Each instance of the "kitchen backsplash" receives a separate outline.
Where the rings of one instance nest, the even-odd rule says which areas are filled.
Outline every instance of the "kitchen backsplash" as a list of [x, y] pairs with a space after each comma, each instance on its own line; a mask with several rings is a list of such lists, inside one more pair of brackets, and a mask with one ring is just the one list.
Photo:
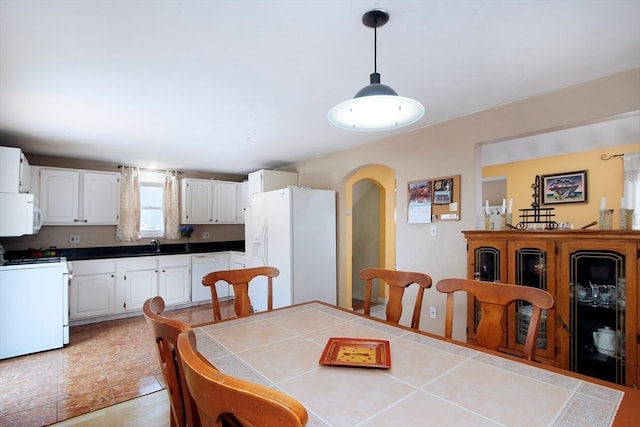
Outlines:
[[[152, 238], [147, 238], [134, 242], [119, 242], [115, 240], [116, 226], [49, 226], [45, 225], [38, 234], [19, 237], [8, 237], [0, 238], [0, 244], [8, 251], [15, 251], [26, 250], [30, 248], [45, 248], [70, 249], [100, 247], [136, 246], [148, 244]], [[244, 224], [231, 224], [221, 225], [194, 225], [195, 229], [190, 243], [206, 243], [236, 241], [244, 240]], [[186, 243], [186, 239], [172, 240], [160, 239], [163, 244], [173, 244]], [[70, 243], [71, 235], [80, 237], [80, 243]], [[204, 232], [209, 232], [209, 238], [205, 240], [202, 236]]]

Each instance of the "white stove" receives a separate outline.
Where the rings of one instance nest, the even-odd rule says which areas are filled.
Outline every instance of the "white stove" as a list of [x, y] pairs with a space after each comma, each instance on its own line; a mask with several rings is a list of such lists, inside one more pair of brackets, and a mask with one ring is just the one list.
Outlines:
[[46, 258], [25, 258], [5, 262], [0, 268], [0, 359], [62, 347], [69, 342], [69, 276], [70, 266], [65, 257], [50, 257]]

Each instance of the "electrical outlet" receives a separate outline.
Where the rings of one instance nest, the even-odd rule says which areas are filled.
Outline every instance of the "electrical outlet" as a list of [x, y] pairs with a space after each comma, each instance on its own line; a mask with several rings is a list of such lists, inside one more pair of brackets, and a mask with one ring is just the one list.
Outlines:
[[435, 224], [431, 224], [430, 229], [430, 236], [434, 237], [437, 236], [437, 225]]
[[437, 315], [436, 311], [436, 307], [434, 306], [430, 306], [430, 310], [429, 315], [430, 313], [430, 318], [435, 319], [436, 319]]
[[203, 232], [202, 234], [202, 238], [205, 239], [209, 239], [210, 235], [209, 232]]
[[80, 243], [80, 235], [70, 235], [70, 243]]

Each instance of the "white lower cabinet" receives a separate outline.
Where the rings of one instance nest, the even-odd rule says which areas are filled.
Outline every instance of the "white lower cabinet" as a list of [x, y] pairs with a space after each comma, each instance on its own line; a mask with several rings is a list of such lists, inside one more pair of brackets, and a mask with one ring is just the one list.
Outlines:
[[177, 255], [175, 256], [167, 256], [159, 257], [159, 294], [164, 300], [166, 306], [187, 303], [190, 301], [191, 293], [190, 255]]
[[[70, 321], [90, 319], [104, 320], [113, 317], [122, 317], [125, 313], [140, 312], [146, 299], [159, 295], [163, 298], [167, 307], [194, 302], [210, 300], [210, 290], [201, 284], [202, 276], [212, 271], [243, 268], [244, 252], [224, 251], [215, 253], [188, 255], [175, 255], [72, 261], [73, 274], [70, 284]], [[232, 287], [223, 281], [216, 285], [219, 297], [224, 299], [233, 297]]]
[[77, 261], [73, 262], [73, 276], [70, 283], [70, 290], [69, 294], [70, 320], [75, 320], [87, 318], [112, 315], [116, 313], [115, 301], [116, 295], [116, 265], [115, 261], [108, 261], [98, 260], [96, 261]]
[[117, 261], [117, 266], [118, 272], [117, 276], [120, 283], [120, 287], [124, 289], [124, 294], [123, 311], [128, 312], [141, 310], [145, 301], [149, 298], [158, 295], [158, 262], [157, 257], [152, 257], [148, 258], [129, 258]]

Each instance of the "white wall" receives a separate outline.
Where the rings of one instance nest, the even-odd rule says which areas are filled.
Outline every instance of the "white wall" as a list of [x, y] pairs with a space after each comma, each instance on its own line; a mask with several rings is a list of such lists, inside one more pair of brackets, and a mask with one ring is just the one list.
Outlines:
[[[382, 164], [396, 170], [397, 190], [397, 269], [427, 272], [435, 281], [445, 277], [466, 277], [466, 243], [461, 231], [476, 228], [476, 193], [480, 192], [479, 164], [476, 158], [476, 144], [502, 141], [562, 128], [640, 109], [640, 68], [628, 71], [455, 119], [406, 133], [399, 131], [386, 140], [291, 165], [290, 169], [301, 173], [301, 185], [338, 191], [338, 269], [339, 303], [345, 306], [345, 237], [344, 180], [355, 170], [367, 164]], [[408, 181], [461, 174], [461, 221], [437, 223], [439, 236], [430, 238], [428, 224], [406, 224], [406, 186]], [[425, 296], [425, 307], [436, 305], [440, 314], [435, 321], [423, 312], [421, 328], [440, 334], [444, 332], [444, 297], [431, 289]], [[459, 297], [456, 301], [456, 318], [454, 322], [454, 337], [464, 338], [466, 300]]]

